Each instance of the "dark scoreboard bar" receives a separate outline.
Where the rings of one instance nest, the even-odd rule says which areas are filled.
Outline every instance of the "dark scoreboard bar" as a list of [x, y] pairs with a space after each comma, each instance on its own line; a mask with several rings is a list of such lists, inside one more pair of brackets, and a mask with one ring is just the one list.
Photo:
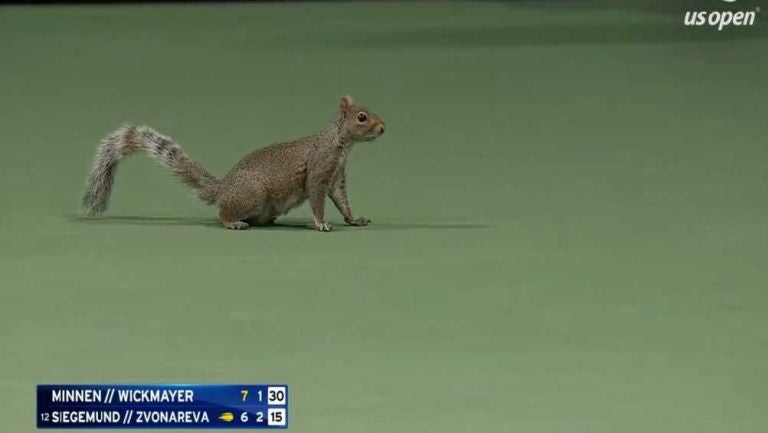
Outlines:
[[133, 384], [51, 385], [37, 385], [37, 427], [62, 429], [71, 428], [97, 428], [101, 429], [120, 428], [149, 428], [268, 429], [286, 429], [288, 425], [288, 385], [239, 384], [235, 385], [207, 384], [165, 384], [147, 385]]

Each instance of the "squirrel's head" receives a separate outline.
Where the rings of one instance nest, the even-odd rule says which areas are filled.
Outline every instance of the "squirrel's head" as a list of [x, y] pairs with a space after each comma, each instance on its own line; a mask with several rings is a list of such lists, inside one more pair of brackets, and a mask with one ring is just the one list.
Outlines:
[[355, 105], [351, 96], [344, 96], [341, 100], [338, 119], [339, 120], [340, 132], [343, 139], [355, 142], [360, 141], [370, 141], [379, 137], [384, 133], [385, 125], [381, 118], [366, 107]]

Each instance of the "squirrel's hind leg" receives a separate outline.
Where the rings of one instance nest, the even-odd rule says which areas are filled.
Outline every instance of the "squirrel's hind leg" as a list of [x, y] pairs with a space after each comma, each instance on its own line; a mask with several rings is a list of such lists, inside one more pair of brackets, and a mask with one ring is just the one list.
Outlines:
[[229, 229], [240, 230], [248, 229], [252, 225], [258, 225], [264, 219], [266, 196], [260, 188], [254, 188], [247, 194], [237, 194], [234, 188], [229, 194], [225, 193], [220, 196], [218, 201], [219, 209], [219, 218], [224, 226]]
[[230, 222], [226, 221], [222, 221], [223, 224], [225, 228], [233, 230], [245, 230], [249, 228], [250, 227], [248, 223], [243, 221], [234, 221]]

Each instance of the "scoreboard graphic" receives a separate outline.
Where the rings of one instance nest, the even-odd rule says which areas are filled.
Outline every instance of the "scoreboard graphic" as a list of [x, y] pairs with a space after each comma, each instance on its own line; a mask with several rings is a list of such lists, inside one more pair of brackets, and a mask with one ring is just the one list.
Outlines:
[[241, 385], [205, 384], [169, 384], [147, 385], [132, 384], [54, 385], [37, 385], [37, 427], [62, 429], [73, 428], [95, 428], [102, 429], [125, 428], [135, 429], [146, 428], [265, 429], [288, 429], [288, 408], [289, 394], [287, 385], [245, 384]]

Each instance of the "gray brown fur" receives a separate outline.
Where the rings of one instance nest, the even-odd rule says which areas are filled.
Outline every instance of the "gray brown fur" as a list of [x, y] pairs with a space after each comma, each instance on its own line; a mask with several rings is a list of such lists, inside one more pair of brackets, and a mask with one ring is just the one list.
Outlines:
[[371, 141], [384, 133], [384, 124], [380, 117], [364, 107], [355, 105], [348, 95], [342, 99], [337, 116], [330, 126], [319, 133], [289, 142], [279, 143], [259, 149], [245, 156], [219, 181], [199, 163], [190, 158], [174, 140], [146, 126], [134, 127], [126, 124], [106, 137], [98, 147], [83, 202], [85, 212], [91, 215], [102, 214], [107, 208], [118, 163], [124, 157], [141, 150], [158, 159], [184, 183], [196, 190], [199, 198], [206, 203], [218, 206], [220, 219], [224, 226], [231, 229], [245, 229], [253, 225], [268, 224], [309, 199], [316, 229], [330, 232], [331, 227], [324, 218], [325, 198], [330, 197], [348, 225], [366, 226], [371, 220], [363, 217], [354, 218], [347, 196], [345, 167], [348, 154], [355, 142]]

